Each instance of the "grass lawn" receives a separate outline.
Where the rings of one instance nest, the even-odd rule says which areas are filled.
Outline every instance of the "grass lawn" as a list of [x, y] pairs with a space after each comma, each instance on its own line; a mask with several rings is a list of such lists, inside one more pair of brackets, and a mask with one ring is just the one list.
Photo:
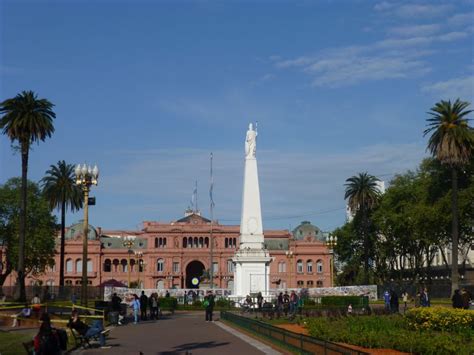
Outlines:
[[23, 348], [22, 342], [26, 342], [32, 340], [37, 331], [38, 330], [26, 330], [24, 331], [0, 332], [0, 354], [5, 355], [10, 355], [19, 354], [24, 355], [25, 353], [24, 346]]

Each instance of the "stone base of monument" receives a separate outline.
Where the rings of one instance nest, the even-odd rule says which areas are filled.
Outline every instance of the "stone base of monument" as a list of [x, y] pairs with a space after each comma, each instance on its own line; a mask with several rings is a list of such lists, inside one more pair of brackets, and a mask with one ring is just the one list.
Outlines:
[[269, 264], [272, 259], [269, 255], [268, 251], [264, 249], [257, 250], [255, 249], [239, 249], [236, 253], [233, 259], [235, 264], [234, 279], [234, 291], [233, 296], [240, 297], [244, 297], [261, 292], [263, 296], [268, 295], [270, 282], [269, 281]]

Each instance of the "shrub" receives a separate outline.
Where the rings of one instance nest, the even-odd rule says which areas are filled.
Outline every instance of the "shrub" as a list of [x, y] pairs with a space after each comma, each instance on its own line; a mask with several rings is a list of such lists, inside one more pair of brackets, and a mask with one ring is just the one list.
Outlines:
[[326, 296], [321, 298], [321, 305], [326, 306], [347, 307], [350, 303], [353, 308], [360, 308], [368, 306], [368, 298], [364, 296]]
[[461, 331], [470, 329], [474, 330], [474, 312], [462, 309], [454, 309], [443, 307], [424, 307], [420, 308], [414, 308], [407, 311], [405, 316], [411, 329], [420, 330], [456, 331]]
[[202, 306], [202, 302], [199, 300], [195, 300], [192, 305], [192, 306], [196, 307], [200, 307]]
[[164, 298], [159, 298], [159, 304], [161, 309], [168, 310], [175, 310], [177, 307], [177, 299], [174, 297], [166, 297]]

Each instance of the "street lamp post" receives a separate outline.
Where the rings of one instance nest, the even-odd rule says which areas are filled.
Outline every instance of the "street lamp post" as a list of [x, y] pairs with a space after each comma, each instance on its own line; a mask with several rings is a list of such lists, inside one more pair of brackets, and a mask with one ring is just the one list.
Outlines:
[[87, 272], [88, 236], [89, 225], [88, 224], [88, 202], [90, 189], [91, 185], [98, 185], [99, 170], [96, 164], [94, 167], [83, 165], [78, 164], [75, 169], [76, 185], [78, 185], [82, 188], [84, 195], [84, 213], [83, 236], [82, 274], [81, 297], [81, 303], [83, 306], [87, 306], [88, 297], [87, 292], [88, 283]]
[[130, 256], [133, 251], [131, 250], [134, 245], [134, 237], [130, 236], [126, 236], [123, 241], [123, 246], [128, 249], [127, 250], [128, 259], [127, 263], [128, 279], [128, 288], [130, 288], [131, 280], [130, 281], [131, 273]]
[[288, 250], [290, 251], [286, 251], [285, 254], [287, 258], [289, 261], [289, 269], [288, 280], [288, 284], [287, 288], [291, 288], [291, 284], [292, 266], [292, 260], [294, 256], [294, 254], [292, 250]]
[[138, 287], [141, 288], [140, 283], [140, 266], [142, 265], [141, 262], [142, 261], [141, 259], [144, 253], [137, 251], [135, 253], [136, 258], [137, 272], [137, 279]]
[[331, 286], [334, 287], [334, 249], [337, 244], [337, 236], [334, 236], [330, 234], [326, 242], [326, 244], [329, 250], [330, 256], [331, 254], [330, 261], [330, 268]]

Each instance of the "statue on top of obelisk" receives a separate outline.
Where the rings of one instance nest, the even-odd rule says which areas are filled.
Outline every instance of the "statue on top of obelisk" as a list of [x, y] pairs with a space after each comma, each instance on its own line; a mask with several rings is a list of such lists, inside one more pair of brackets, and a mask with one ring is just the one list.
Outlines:
[[256, 130], [254, 130], [253, 125], [254, 124], [250, 123], [249, 128], [246, 135], [245, 145], [245, 149], [246, 159], [251, 159], [256, 157], [256, 142], [257, 136], [258, 134]]

